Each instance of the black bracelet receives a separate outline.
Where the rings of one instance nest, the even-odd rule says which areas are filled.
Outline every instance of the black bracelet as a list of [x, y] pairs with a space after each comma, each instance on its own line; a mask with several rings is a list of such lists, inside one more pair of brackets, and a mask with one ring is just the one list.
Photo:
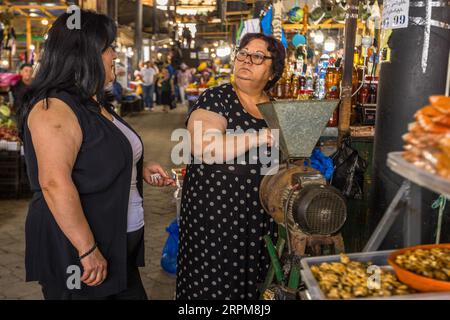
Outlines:
[[82, 255], [80, 257], [79, 255], [79, 260], [81, 260], [89, 255], [93, 252], [94, 252], [97, 247], [97, 243], [95, 243], [93, 247], [88, 251]]

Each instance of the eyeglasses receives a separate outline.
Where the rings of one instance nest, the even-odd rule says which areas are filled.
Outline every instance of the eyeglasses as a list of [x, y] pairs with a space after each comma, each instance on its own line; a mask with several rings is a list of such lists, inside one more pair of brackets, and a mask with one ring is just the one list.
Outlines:
[[242, 62], [246, 60], [247, 56], [250, 56], [250, 59], [253, 64], [257, 65], [261, 65], [264, 61], [266, 59], [273, 59], [273, 58], [269, 56], [265, 56], [264, 54], [256, 52], [254, 53], [250, 53], [246, 50], [238, 50], [236, 54], [236, 58], [237, 60]]
[[117, 52], [117, 45], [116, 47], [115, 43], [113, 43], [107, 47], [102, 51], [105, 52], [109, 49], [110, 49], [114, 52]]

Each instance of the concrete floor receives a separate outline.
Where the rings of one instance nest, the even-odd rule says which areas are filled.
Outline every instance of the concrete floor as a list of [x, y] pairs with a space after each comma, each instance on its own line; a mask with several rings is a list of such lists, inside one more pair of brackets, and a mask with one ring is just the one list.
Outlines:
[[[144, 185], [144, 202], [146, 229], [145, 239], [146, 251], [146, 266], [140, 270], [144, 286], [150, 299], [159, 300], [168, 300], [174, 298], [175, 282], [175, 277], [164, 272], [160, 266], [161, 252], [167, 237], [165, 229], [176, 216], [176, 207], [173, 198], [174, 188], [158, 188]], [[37, 283], [28, 283], [24, 281], [25, 276], [24, 263], [24, 226], [28, 205], [28, 200], [0, 200], [0, 299], [43, 299], [40, 287]], [[175, 142], [170, 142], [170, 137], [173, 130], [184, 126], [184, 121], [187, 107], [180, 107], [167, 113], [163, 113], [160, 107], [156, 107], [156, 111], [130, 115], [125, 118], [142, 137], [145, 150], [145, 159], [157, 161], [167, 169], [174, 168], [170, 158], [171, 149]]]

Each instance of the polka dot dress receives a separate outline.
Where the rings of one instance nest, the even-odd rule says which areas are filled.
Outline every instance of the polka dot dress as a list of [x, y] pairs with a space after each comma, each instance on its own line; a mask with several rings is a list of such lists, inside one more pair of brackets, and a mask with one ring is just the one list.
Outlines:
[[[178, 255], [176, 297], [181, 300], [200, 299], [217, 299], [226, 300], [259, 299], [258, 286], [263, 282], [269, 267], [269, 260], [263, 237], [270, 234], [275, 242], [276, 226], [271, 217], [266, 214], [260, 203], [259, 196], [259, 186], [263, 177], [260, 173], [261, 163], [251, 164], [249, 151], [239, 164], [188, 164], [183, 188], [180, 217], [180, 238]], [[225, 117], [228, 123], [227, 129], [258, 130], [266, 126], [265, 121], [252, 117], [241, 105], [232, 85], [228, 84], [206, 90], [199, 98], [193, 110], [201, 108], [218, 113]]]

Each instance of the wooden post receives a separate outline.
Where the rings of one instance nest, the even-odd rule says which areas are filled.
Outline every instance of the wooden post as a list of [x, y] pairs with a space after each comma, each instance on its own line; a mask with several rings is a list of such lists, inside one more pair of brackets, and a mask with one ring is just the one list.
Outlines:
[[345, 29], [345, 45], [343, 73], [341, 98], [341, 102], [339, 112], [339, 123], [338, 127], [339, 131], [339, 137], [338, 142], [340, 146], [343, 137], [350, 133], [350, 122], [352, 103], [352, 87], [353, 59], [357, 26], [358, 10], [358, 4], [359, 0], [349, 0], [348, 5], [348, 11], [346, 16]]
[[26, 62], [31, 62], [31, 57], [32, 59], [30, 45], [31, 47], [32, 41], [31, 20], [29, 16], [27, 16], [26, 21]]
[[133, 58], [133, 68], [136, 70], [140, 69], [139, 68], [139, 64], [142, 58], [142, 40], [143, 32], [142, 34], [143, 20], [143, 7], [142, 0], [136, 0], [135, 7], [136, 5], [135, 27], [135, 35], [134, 39], [135, 43], [135, 50]]
[[306, 38], [308, 27], [308, 21], [309, 13], [309, 9], [307, 4], [305, 4], [303, 10], [304, 14], [303, 19], [303, 26], [302, 33]]

